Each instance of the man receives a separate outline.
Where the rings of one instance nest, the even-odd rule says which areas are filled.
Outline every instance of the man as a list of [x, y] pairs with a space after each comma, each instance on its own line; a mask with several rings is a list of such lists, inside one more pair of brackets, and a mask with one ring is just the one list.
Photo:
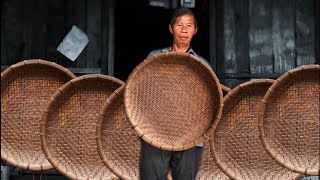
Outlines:
[[[169, 169], [171, 168], [173, 180], [194, 180], [196, 177], [201, 159], [201, 155], [203, 150], [203, 144], [199, 144], [193, 148], [182, 151], [167, 151], [159, 149], [153, 146], [142, 140], [142, 147], [141, 145], [142, 153], [141, 152], [140, 176], [141, 180], [166, 180]], [[190, 9], [184, 8], [178, 8], [173, 14], [171, 21], [169, 25], [169, 30], [173, 37], [173, 41], [170, 47], [155, 50], [149, 53], [148, 57], [152, 56], [158, 53], [171, 51], [184, 52], [192, 54], [198, 57], [207, 63], [205, 59], [196, 54], [193, 50], [190, 45], [193, 37], [197, 31], [197, 24], [196, 19], [194, 13]]]
[[196, 54], [191, 47], [191, 41], [194, 35], [196, 34], [197, 30], [197, 22], [194, 14], [190, 9], [184, 8], [179, 8], [177, 9], [176, 9], [172, 16], [169, 26], [169, 30], [173, 36], [173, 42], [171, 46], [151, 51], [148, 56], [149, 57], [158, 53], [171, 51], [186, 52], [190, 53], [196, 56], [205, 62], [209, 64], [204, 58]]

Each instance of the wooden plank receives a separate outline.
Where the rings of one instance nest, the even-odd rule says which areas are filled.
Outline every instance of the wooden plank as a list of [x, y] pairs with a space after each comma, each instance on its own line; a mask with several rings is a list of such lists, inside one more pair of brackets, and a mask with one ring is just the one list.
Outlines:
[[216, 30], [217, 26], [216, 27], [217, 20], [216, 22], [217, 13], [217, 9], [216, 11], [217, 4], [216, 0], [210, 0], [209, 3], [209, 50], [210, 64], [212, 68], [216, 73], [217, 71], [217, 65], [218, 67], [217, 58], [217, 52], [216, 48], [217, 48], [216, 44], [217, 44]]
[[23, 21], [22, 19], [23, 26], [21, 30], [22, 34], [22, 38], [21, 41], [23, 42], [24, 46], [24, 47], [21, 52], [22, 58], [22, 59], [26, 60], [27, 59], [32, 59], [31, 54], [31, 42], [33, 38], [32, 27], [33, 26], [34, 26], [33, 22], [33, 18], [32, 13], [34, 11], [35, 5], [35, 0], [27, 1], [29, 0], [22, 0], [22, 4], [24, 8], [23, 13]]
[[273, 14], [272, 33], [273, 48], [274, 56], [274, 72], [278, 73], [282, 73], [287, 71], [296, 67], [296, 55], [295, 50], [296, 52], [295, 41], [295, 27], [294, 29], [295, 21], [295, 3], [291, 0], [282, 0], [278, 1], [273, 1], [273, 7], [272, 12], [273, 10], [272, 16]]
[[53, 1], [48, 1], [49, 5], [48, 4], [48, 9], [49, 17], [48, 15], [47, 34], [47, 59], [63, 66], [68, 67], [67, 64], [71, 61], [66, 58], [66, 57], [56, 50], [58, 46], [70, 29], [65, 29], [64, 0], [57, 0]]
[[299, 66], [307, 64], [314, 64], [315, 62], [315, 51], [314, 46], [315, 48], [314, 20], [313, 15], [314, 17], [314, 0], [296, 0], [296, 11], [295, 9], [296, 17], [295, 26], [296, 38], [295, 43], [296, 41], [297, 61], [297, 66]]
[[223, 73], [227, 73], [222, 76], [227, 79], [222, 82], [229, 87], [234, 87], [246, 81], [246, 78], [244, 81], [243, 79], [239, 80], [235, 78], [227, 78], [226, 77], [226, 74], [231, 73], [245, 72], [249, 72], [249, 61], [248, 52], [249, 46], [248, 37], [247, 33], [248, 33], [248, 6], [248, 1], [243, 2], [243, 1], [240, 2], [236, 0], [224, 0], [223, 3], [223, 24], [223, 39], [224, 37], [223, 44], [224, 62], [225, 68]]
[[[8, 13], [8, 5], [9, 1], [7, 0], [5, 0], [0, 2], [1, 4], [1, 27], [0, 25], [1, 31], [1, 41], [0, 39], [1, 47], [1, 56], [0, 54], [1, 61], [1, 65], [9, 65], [9, 61], [7, 57], [7, 51], [8, 46], [6, 42], [6, 38], [8, 37], [8, 33], [7, 35], [6, 33], [7, 19], [9, 17], [7, 13]], [[4, 34], [6, 34], [6, 35], [5, 37]], [[10, 2], [12, 2], [11, 0]]]
[[[211, 33], [209, 27], [210, 29], [210, 19], [209, 21], [210, 16], [209, 5], [210, 1], [200, 1], [195, 4], [197, 4], [194, 10], [195, 15], [197, 19], [198, 30], [196, 35], [194, 37], [191, 44], [196, 53], [206, 59], [210, 65], [212, 68], [216, 68], [212, 66], [211, 66], [210, 51], [210, 39], [209, 34]], [[169, 19], [165, 22], [169, 23]], [[164, 30], [168, 28], [163, 28]], [[171, 38], [168, 39], [171, 40]]]
[[247, 79], [264, 78], [270, 78], [274, 79], [279, 77], [284, 73], [254, 73], [256, 74], [250, 73], [226, 73], [225, 76], [226, 78], [230, 78], [230, 79], [234, 78], [241, 79]]
[[217, 65], [217, 75], [220, 81], [220, 83], [225, 83], [225, 79], [224, 74], [225, 76], [225, 60], [224, 51], [225, 47], [224, 42], [225, 42], [224, 37], [224, 19], [226, 19], [221, 17], [224, 17], [224, 1], [218, 1], [220, 0], [216, 1], [216, 16], [222, 18], [216, 18], [216, 31], [217, 43], [216, 47]]
[[[65, 20], [66, 24], [65, 28], [66, 30], [70, 30], [71, 29], [73, 25], [75, 25], [80, 29], [85, 32], [86, 28], [86, 0], [77, 0], [75, 4], [75, 1], [73, 0], [65, 0]], [[86, 65], [86, 47], [76, 59], [74, 62], [70, 63], [70, 67], [84, 68]]]
[[316, 0], [314, 0], [314, 17], [315, 33], [315, 62], [316, 64], [320, 64], [320, 22], [319, 24], [320, 20], [320, 1]]
[[30, 44], [31, 48], [30, 53], [31, 58], [37, 58], [46, 60], [46, 50], [47, 42], [46, 44], [47, 32], [47, 23], [48, 13], [47, 15], [48, 7], [48, 3], [47, 1], [39, 0], [35, 0], [33, 8], [31, 10], [31, 23], [26, 25], [31, 27], [30, 29], [29, 36], [33, 38], [30, 40]]
[[233, 6], [232, 4], [233, 0], [225, 0], [224, 2], [223, 11], [224, 11], [223, 15], [223, 19], [224, 35], [223, 33], [224, 41], [223, 43], [224, 47], [224, 52], [225, 68], [225, 72], [230, 73], [235, 73], [236, 71], [236, 64], [235, 66], [236, 60], [235, 33], [236, 29], [235, 24], [235, 19]]
[[115, 35], [115, 14], [114, 10], [115, 8], [115, 4], [114, 0], [110, 0], [108, 1], [102, 1], [102, 5], [103, 9], [105, 9], [102, 13], [102, 17], [101, 34], [102, 38], [101, 47], [101, 70], [103, 74], [107, 74], [111, 76], [114, 76], [114, 70], [115, 48], [114, 50], [115, 45], [115, 41], [114, 37]]
[[114, 0], [109, 0], [108, 3], [109, 1], [108, 8], [109, 6], [108, 20], [109, 29], [108, 36], [108, 66], [107, 64], [108, 71], [108, 75], [114, 76], [114, 66], [115, 48], [115, 38], [114, 40], [115, 32], [115, 14], [114, 10], [115, 8], [115, 4]]
[[272, 24], [272, 1], [268, 0], [262, 0], [258, 1], [254, 0], [249, 0], [249, 15], [250, 27], [248, 31], [249, 37], [249, 48], [250, 68], [250, 72], [254, 74], [261, 73], [273, 73], [273, 61]]
[[102, 72], [101, 73], [101, 68], [68, 68], [69, 70], [75, 74], [101, 74]]
[[[109, 33], [109, 27], [110, 29], [109, 22], [110, 24], [109, 17], [109, 1], [102, 1], [102, 8], [106, 10], [102, 11], [101, 22], [101, 40], [102, 38], [101, 47], [101, 69], [103, 74], [109, 74], [108, 71], [108, 61], [109, 61], [108, 57], [109, 45], [108, 47]], [[112, 75], [114, 74], [113, 70], [110, 75], [112, 74]], [[111, 64], [114, 65], [114, 62]], [[111, 69], [114, 70], [114, 69], [115, 68]]]
[[[8, 24], [8, 17], [10, 17], [9, 14], [8, 5], [10, 1], [11, 3], [14, 1], [5, 0], [3, 1], [1, 1], [1, 27], [0, 25], [1, 31], [1, 41], [0, 39], [1, 45], [1, 65], [10, 65], [10, 63], [8, 57], [7, 58], [8, 54], [7, 53], [8, 45], [7, 41], [8, 35], [6, 32], [6, 31]], [[5, 34], [6, 36], [3, 35]]]
[[239, 0], [235, 0], [232, 2], [233, 6], [235, 19], [235, 42], [236, 60], [235, 65], [236, 63], [236, 71], [242, 73], [246, 73], [250, 71], [249, 62], [249, 43], [248, 32], [249, 28], [248, 7], [248, 0], [244, 0], [240, 1]]
[[47, 14], [47, 2], [39, 0], [23, 0], [21, 2], [23, 7], [22, 28], [21, 33], [22, 31], [22, 38], [19, 40], [23, 42], [23, 48], [21, 51], [21, 55], [22, 59], [46, 59], [46, 26], [47, 18], [46, 20]]
[[86, 67], [89, 68], [95, 68], [100, 67], [101, 63], [101, 1], [99, 0], [91, 0], [87, 2], [87, 26], [87, 30], [86, 28], [87, 35], [89, 39], [89, 42], [86, 48], [87, 48], [86, 59]]
[[24, 43], [21, 41], [22, 37], [23, 25], [23, 5], [20, 0], [6, 0], [2, 2], [3, 4], [1, 14], [1, 64], [4, 65], [11, 65], [16, 63], [22, 60], [22, 52], [24, 47]]

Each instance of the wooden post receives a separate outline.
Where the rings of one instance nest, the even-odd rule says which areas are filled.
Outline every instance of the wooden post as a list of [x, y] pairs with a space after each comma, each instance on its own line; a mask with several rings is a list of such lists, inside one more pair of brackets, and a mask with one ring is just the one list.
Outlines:
[[114, 37], [115, 33], [114, 16], [115, 3], [114, 0], [110, 0], [106, 1], [102, 1], [102, 6], [104, 10], [103, 12], [102, 10], [102, 35], [101, 52], [101, 70], [103, 74], [107, 74], [113, 76], [114, 76], [114, 51], [115, 41]]

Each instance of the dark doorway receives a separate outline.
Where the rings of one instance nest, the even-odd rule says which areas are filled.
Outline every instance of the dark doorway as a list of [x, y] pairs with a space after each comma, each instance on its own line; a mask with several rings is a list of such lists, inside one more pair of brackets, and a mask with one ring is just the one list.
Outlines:
[[[167, 9], [160, 7], [156, 7], [150, 6], [148, 0], [144, 0], [134, 1], [129, 0], [125, 1], [116, 1], [115, 18], [115, 53], [114, 76], [124, 81], [137, 65], [143, 61], [151, 50], [169, 46], [171, 43], [171, 35], [168, 29], [169, 23], [173, 9]], [[198, 20], [198, 32], [194, 38], [192, 45], [194, 50], [200, 55], [204, 57], [209, 61], [209, 17], [208, 0], [198, 1], [194, 10]]]

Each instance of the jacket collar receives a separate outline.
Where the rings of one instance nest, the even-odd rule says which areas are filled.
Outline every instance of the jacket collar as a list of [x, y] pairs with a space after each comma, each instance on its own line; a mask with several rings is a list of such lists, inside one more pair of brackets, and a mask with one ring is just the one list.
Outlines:
[[[165, 52], [172, 51], [172, 47], [170, 45], [169, 47], [162, 49], [161, 52]], [[188, 53], [195, 55], [196, 55], [196, 54], [192, 48], [193, 47], [190, 47], [187, 52]]]

